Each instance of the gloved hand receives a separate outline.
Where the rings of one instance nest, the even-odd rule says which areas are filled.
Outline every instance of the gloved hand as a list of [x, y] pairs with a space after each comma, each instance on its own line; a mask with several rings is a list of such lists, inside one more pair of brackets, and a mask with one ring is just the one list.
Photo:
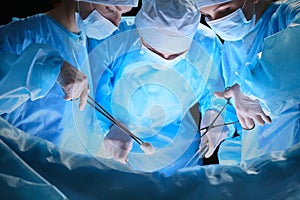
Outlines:
[[271, 123], [271, 118], [265, 114], [260, 105], [260, 102], [245, 95], [240, 91], [240, 87], [238, 84], [234, 84], [233, 86], [225, 90], [225, 92], [216, 92], [215, 95], [219, 97], [222, 97], [227, 99], [232, 98], [234, 98], [234, 106], [236, 110], [237, 116], [242, 127], [247, 130], [253, 129], [255, 126], [254, 120], [255, 121], [259, 124], [264, 126], [265, 122], [270, 123]]
[[67, 62], [64, 62], [63, 66], [62, 67], [58, 79], [57, 77], [57, 81], [60, 85], [65, 93], [64, 99], [67, 100], [77, 99], [79, 98], [80, 99], [79, 110], [83, 110], [87, 102], [87, 101], [89, 90], [87, 77], [81, 72], [75, 68]]
[[[204, 158], [209, 158], [214, 152], [219, 145], [228, 135], [228, 128], [225, 126], [219, 126], [221, 127], [216, 127], [211, 129], [203, 136], [202, 137], [199, 146], [199, 150], [200, 154], [204, 154]], [[209, 124], [214, 120], [218, 113], [217, 111], [213, 110], [207, 110], [201, 120], [201, 128], [211, 125]], [[218, 125], [224, 123], [222, 115], [221, 117], [220, 115], [214, 123], [214, 125]], [[202, 132], [201, 130], [201, 135], [203, 135], [205, 131], [204, 129]]]
[[118, 127], [114, 125], [113, 125], [108, 133], [105, 137], [103, 143], [104, 141], [104, 147], [105, 149], [115, 160], [125, 164], [127, 160], [128, 155], [132, 148], [133, 142], [133, 141], [130, 136], [129, 136], [125, 133]]

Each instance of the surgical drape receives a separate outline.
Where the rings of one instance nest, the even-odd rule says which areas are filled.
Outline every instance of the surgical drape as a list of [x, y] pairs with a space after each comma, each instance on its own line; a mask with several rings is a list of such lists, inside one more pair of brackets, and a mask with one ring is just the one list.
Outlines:
[[1, 199], [21, 199], [28, 198], [33, 200], [42, 198], [49, 199], [109, 199], [128, 198], [137, 199], [142, 197], [148, 199], [247, 199], [297, 199], [300, 194], [299, 174], [300, 170], [300, 146], [296, 145], [284, 151], [265, 155], [248, 162], [250, 166], [237, 166], [215, 165], [192, 167], [177, 171], [174, 175], [167, 177], [157, 173], [134, 173], [116, 170], [117, 162], [113, 168], [108, 163], [114, 161], [88, 155], [82, 155], [67, 151], [39, 138], [35, 137], [15, 128], [0, 117], [0, 184], [1, 190], [0, 195]]

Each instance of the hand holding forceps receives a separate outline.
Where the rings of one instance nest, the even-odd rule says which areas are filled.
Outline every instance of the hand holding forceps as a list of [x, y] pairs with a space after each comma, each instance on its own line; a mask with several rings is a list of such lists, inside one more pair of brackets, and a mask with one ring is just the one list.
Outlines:
[[[230, 104], [230, 99], [225, 99], [227, 100], [225, 104], [217, 114], [214, 118], [209, 124], [210, 125], [200, 128], [200, 121], [199, 121], [197, 133], [201, 134], [200, 138], [198, 140], [203, 143], [202, 139], [210, 130], [215, 128], [229, 125], [239, 123], [239, 121], [233, 122], [229, 122], [215, 125], [215, 123], [227, 105]], [[200, 148], [200, 142], [199, 147], [199, 149], [198, 150], [186, 164], [185, 167], [192, 166], [196, 164], [200, 158], [204, 157], [205, 154], [208, 150], [208, 144], [206, 144], [205, 148]], [[213, 134], [222, 134], [222, 132], [218, 133], [210, 133]], [[219, 135], [214, 135], [212, 136], [217, 136], [217, 139]]]
[[141, 139], [132, 133], [125, 125], [121, 123], [117, 120], [107, 111], [99, 104], [89, 95], [88, 94], [88, 98], [87, 103], [91, 106], [102, 115], [105, 117], [129, 136], [140, 145], [140, 147], [146, 154], [150, 154], [154, 152], [154, 147], [150, 144], [152, 143], [145, 142]]

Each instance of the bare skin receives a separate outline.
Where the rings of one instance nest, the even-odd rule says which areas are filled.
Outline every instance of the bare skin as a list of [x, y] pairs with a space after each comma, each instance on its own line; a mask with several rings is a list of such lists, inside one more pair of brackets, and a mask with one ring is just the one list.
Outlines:
[[273, 1], [265, 0], [259, 1], [261, 0], [246, 0], [244, 7], [243, 7], [244, 1], [237, 0], [233, 0], [228, 2], [222, 3], [200, 8], [200, 11], [202, 15], [206, 16], [208, 20], [212, 21], [226, 16], [237, 10], [239, 8], [243, 8], [243, 11], [247, 20], [251, 19], [253, 15], [253, 10], [255, 10], [256, 17], [256, 21], [258, 20], [267, 8]]
[[96, 10], [107, 19], [113, 23], [114, 25], [118, 26], [120, 22], [122, 14], [128, 12], [133, 8], [129, 6], [114, 6], [98, 4], [86, 2], [77, 2], [73, 0], [63, 0], [59, 6], [52, 10], [46, 13], [47, 14], [55, 19], [60, 23], [67, 29], [72, 32], [76, 33], [80, 32], [79, 28], [77, 26], [75, 18], [75, 12], [78, 12], [82, 18], [83, 19], [84, 19], [94, 10]]

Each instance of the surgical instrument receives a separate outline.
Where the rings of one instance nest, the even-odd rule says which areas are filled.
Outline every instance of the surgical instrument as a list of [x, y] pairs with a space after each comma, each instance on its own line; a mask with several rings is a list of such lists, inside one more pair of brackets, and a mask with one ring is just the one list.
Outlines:
[[154, 152], [154, 150], [153, 146], [149, 143], [144, 141], [135, 135], [124, 125], [118, 121], [107, 111], [98, 103], [89, 95], [88, 94], [88, 98], [87, 103], [90, 105], [97, 111], [118, 127], [125, 133], [138, 143], [143, 151], [147, 154], [150, 154]]
[[[201, 139], [207, 132], [213, 128], [219, 127], [221, 126], [225, 126], [233, 124], [235, 124], [239, 123], [239, 121], [231, 122], [215, 125], [214, 124], [225, 108], [228, 104], [232, 104], [230, 102], [230, 98], [229, 100], [228, 98], [225, 104], [218, 113], [217, 115], [209, 125], [202, 128], [200, 128], [200, 119], [199, 121], [197, 133], [201, 134], [201, 135], [199, 139], [201, 142]], [[195, 164], [205, 153], [207, 149], [206, 147], [201, 153], [199, 148], [198, 150], [193, 156], [186, 164], [184, 168], [188, 166], [192, 163], [192, 164]], [[191, 162], [195, 159], [196, 157], [196, 159], [193, 163]], [[201, 131], [205, 131], [203, 132], [201, 133]], [[198, 154], [198, 158], [197, 156]]]

